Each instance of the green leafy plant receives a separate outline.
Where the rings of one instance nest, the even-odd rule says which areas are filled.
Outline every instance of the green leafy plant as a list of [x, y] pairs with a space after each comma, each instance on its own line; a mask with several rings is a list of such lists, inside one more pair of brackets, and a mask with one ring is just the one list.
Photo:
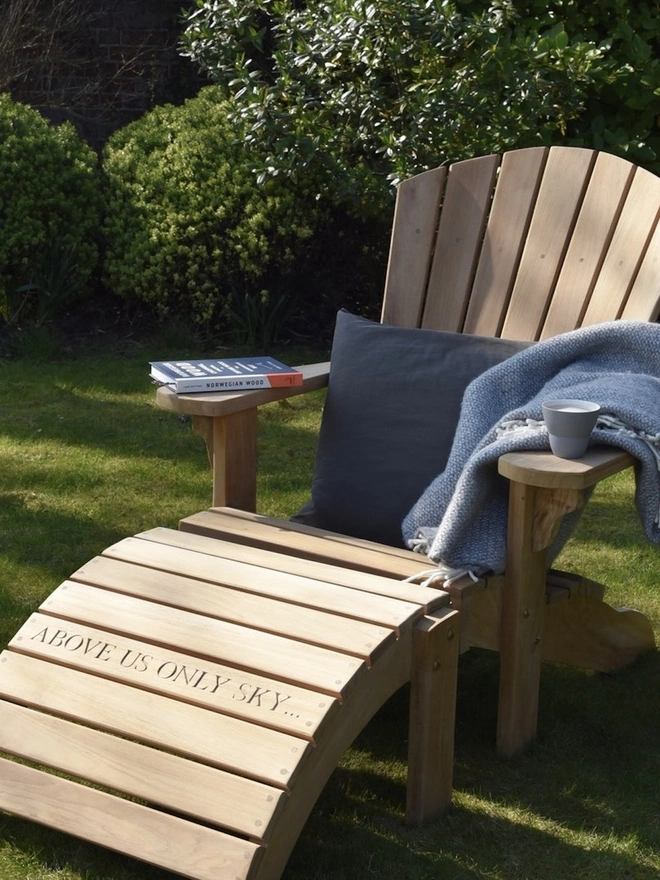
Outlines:
[[[534, 33], [545, 26], [554, 27], [560, 22], [570, 38], [589, 42], [603, 50], [603, 61], [616, 75], [596, 80], [585, 91], [584, 111], [567, 123], [565, 142], [602, 149], [622, 155], [656, 172], [660, 171], [660, 52], [660, 10], [657, 3], [634, 0], [556, 0], [550, 3], [539, 0], [517, 1], [514, 5], [519, 16], [518, 31]], [[474, 11], [482, 5], [480, 0], [461, 0], [461, 7]]]
[[254, 148], [262, 181], [283, 176], [314, 185], [320, 196], [327, 192], [359, 214], [378, 215], [389, 195], [387, 184], [442, 161], [543, 142], [566, 136], [570, 123], [584, 112], [588, 96], [618, 74], [607, 58], [607, 46], [568, 32], [556, 16], [544, 15], [532, 25], [523, 21], [511, 0], [463, 4], [439, 0], [315, 0], [302, 4], [292, 0], [197, 0], [197, 8], [188, 14], [183, 50], [234, 98], [233, 122], [245, 129], [246, 142]]
[[46, 246], [42, 254], [40, 262], [33, 267], [34, 274], [32, 280], [16, 289], [13, 299], [17, 303], [10, 321], [18, 321], [24, 312], [28, 313], [36, 327], [40, 327], [54, 318], [72, 300], [77, 296], [81, 288], [81, 281], [78, 264], [72, 247], [56, 241]]
[[6, 95], [0, 95], [0, 283], [0, 318], [7, 322], [20, 318], [41, 323], [51, 319], [63, 305], [73, 297], [88, 291], [98, 256], [98, 242], [102, 200], [98, 176], [97, 157], [70, 124], [52, 126], [35, 110], [14, 102]]
[[104, 229], [107, 247], [105, 269], [107, 283], [118, 295], [147, 303], [159, 318], [182, 314], [205, 328], [230, 330], [233, 291], [237, 289], [257, 293], [265, 287], [264, 280], [286, 276], [298, 248], [309, 239], [323, 212], [304, 190], [277, 179], [258, 182], [251, 171], [254, 160], [243, 139], [241, 127], [231, 120], [230, 106], [217, 86], [210, 86], [181, 106], [160, 106], [140, 120], [115, 133], [105, 148], [103, 162], [107, 186], [107, 212]]
[[256, 293], [234, 292], [231, 314], [232, 323], [237, 342], [244, 344], [252, 351], [268, 352], [281, 336], [285, 327], [291, 318], [296, 306], [296, 296], [284, 292], [274, 296], [269, 290], [264, 289]]

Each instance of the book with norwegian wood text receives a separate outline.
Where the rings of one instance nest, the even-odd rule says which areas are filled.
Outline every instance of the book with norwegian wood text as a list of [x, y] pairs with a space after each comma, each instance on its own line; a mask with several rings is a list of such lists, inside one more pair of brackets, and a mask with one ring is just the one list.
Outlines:
[[303, 374], [269, 356], [254, 357], [196, 360], [164, 361], [150, 362], [150, 376], [155, 383], [167, 386], [177, 393], [190, 393], [241, 390], [251, 390], [270, 387], [293, 387], [303, 385]]

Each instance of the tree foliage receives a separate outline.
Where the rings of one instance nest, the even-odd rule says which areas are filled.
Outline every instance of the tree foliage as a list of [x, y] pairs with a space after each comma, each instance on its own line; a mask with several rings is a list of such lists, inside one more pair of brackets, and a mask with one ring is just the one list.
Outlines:
[[655, 5], [634, 3], [618, 0], [588, 3], [559, 0], [555, 3], [456, 0], [196, 0], [196, 9], [188, 14], [183, 50], [235, 99], [235, 113], [261, 161], [261, 179], [281, 175], [306, 183], [363, 214], [380, 210], [388, 181], [392, 182], [441, 162], [519, 146], [563, 141], [615, 148], [649, 160], [655, 155], [650, 133], [657, 107], [656, 63], [650, 55], [659, 30]]
[[[636, 0], [558, 0], [548, 3], [543, 0], [515, 1], [515, 7], [519, 16], [519, 27], [529, 32], [540, 26], [554, 26], [560, 21], [568, 34], [599, 46], [604, 51], [603, 60], [613, 74], [598, 80], [586, 91], [584, 110], [568, 124], [564, 140], [574, 145], [587, 146], [624, 155], [658, 173], [660, 168], [660, 7], [657, 2], [640, 2]], [[462, 5], [470, 7], [477, 5], [474, 0], [462, 0]]]

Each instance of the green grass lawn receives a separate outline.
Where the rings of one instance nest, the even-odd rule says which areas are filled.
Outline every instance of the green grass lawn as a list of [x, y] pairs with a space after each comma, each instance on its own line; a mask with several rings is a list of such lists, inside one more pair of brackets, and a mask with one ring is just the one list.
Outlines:
[[[543, 668], [538, 742], [526, 754], [508, 762], [496, 757], [494, 746], [498, 667], [495, 655], [472, 650], [460, 663], [454, 808], [443, 820], [419, 830], [404, 826], [407, 692], [397, 693], [360, 736], [328, 783], [302, 834], [285, 873], [285, 880], [365, 880], [397, 876], [409, 880], [652, 880], [660, 876], [660, 657], [655, 653], [613, 677], [548, 665]], [[179, 518], [209, 506], [211, 479], [202, 442], [178, 416], [157, 409], [147, 377], [147, 362], [165, 353], [145, 344], [107, 352], [93, 351], [46, 363], [15, 361], [0, 364], [0, 647], [4, 646], [28, 616], [62, 579], [115, 540], [156, 525], [175, 527]], [[660, 635], [660, 562], [657, 549], [645, 543], [632, 502], [633, 482], [630, 472], [605, 482], [590, 502], [576, 537], [562, 555], [561, 564], [608, 583], [610, 602], [644, 610]], [[161, 880], [170, 875], [0, 813], [0, 880]], [[260, 511], [285, 517], [305, 501], [323, 398], [322, 392], [262, 409], [260, 444]]]

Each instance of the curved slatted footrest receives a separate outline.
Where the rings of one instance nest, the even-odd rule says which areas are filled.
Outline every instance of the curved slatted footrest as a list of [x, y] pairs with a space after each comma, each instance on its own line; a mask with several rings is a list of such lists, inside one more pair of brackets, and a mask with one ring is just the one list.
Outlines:
[[343, 752], [385, 701], [402, 685], [412, 679], [411, 764], [407, 811], [411, 821], [422, 821], [446, 809], [450, 800], [457, 645], [455, 612], [449, 608], [447, 594], [340, 566], [305, 562], [287, 555], [162, 528], [114, 544], [59, 586], [26, 622], [0, 657], [0, 754], [0, 808], [197, 880], [262, 880], [279, 877], [312, 807]]

